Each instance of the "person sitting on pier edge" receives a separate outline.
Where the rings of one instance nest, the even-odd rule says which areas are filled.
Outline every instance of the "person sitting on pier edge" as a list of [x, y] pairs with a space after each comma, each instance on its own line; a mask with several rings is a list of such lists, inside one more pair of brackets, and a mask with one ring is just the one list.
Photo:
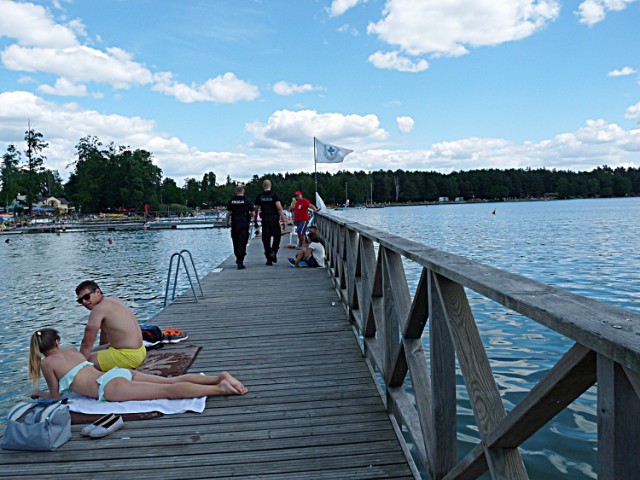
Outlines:
[[245, 189], [243, 185], [238, 185], [235, 190], [235, 196], [232, 197], [227, 206], [226, 219], [226, 224], [229, 228], [231, 220], [231, 236], [233, 244], [234, 253], [238, 270], [246, 268], [243, 263], [246, 253], [246, 249], [249, 238], [249, 230], [251, 219], [251, 215], [254, 209], [254, 205], [245, 197]]
[[301, 267], [305, 266], [315, 268], [325, 268], [325, 249], [316, 233], [309, 233], [308, 238], [309, 236], [310, 243], [297, 252], [294, 260], [293, 258], [287, 259], [292, 267]]
[[263, 187], [264, 191], [257, 196], [255, 200], [254, 221], [256, 229], [258, 226], [258, 214], [260, 214], [262, 219], [262, 227], [261, 236], [264, 248], [264, 252], [266, 259], [266, 265], [272, 265], [277, 262], [277, 253], [279, 249], [281, 236], [281, 232], [279, 218], [286, 222], [286, 217], [277, 193], [271, 190], [272, 185], [270, 180], [267, 179], [263, 181]]
[[298, 238], [298, 248], [302, 248], [304, 246], [307, 227], [310, 219], [309, 212], [309, 207], [315, 212], [319, 211], [317, 207], [311, 203], [308, 199], [304, 198], [301, 191], [297, 191], [295, 194], [296, 201], [294, 211], [294, 223], [296, 226], [296, 230]]
[[[91, 311], [84, 333], [79, 352], [98, 369], [105, 372], [115, 367], [136, 368], [141, 365], [146, 357], [146, 350], [144, 346], [140, 326], [132, 310], [116, 297], [105, 297], [95, 281], [84, 281], [76, 287], [77, 302]], [[95, 340], [100, 331], [99, 346], [96, 351], [92, 351]]]
[[248, 392], [243, 384], [225, 371], [216, 377], [198, 374], [189, 374], [173, 377], [165, 377], [147, 374], [122, 368], [115, 368], [106, 373], [99, 371], [75, 348], [59, 349], [60, 337], [57, 331], [51, 328], [44, 328], [32, 334], [30, 342], [29, 375], [36, 384], [42, 372], [50, 391], [34, 390], [32, 397], [56, 399], [71, 391], [102, 401], [115, 401], [198, 398], [204, 396], [243, 394]]
[[314, 234], [318, 235], [319, 241], [322, 245], [324, 248], [325, 246], [325, 244], [323, 240], [321, 239], [319, 234], [317, 225], [310, 225], [308, 228], [307, 243], [306, 241], [307, 244], [310, 243], [308, 236], [312, 233], [316, 233]]

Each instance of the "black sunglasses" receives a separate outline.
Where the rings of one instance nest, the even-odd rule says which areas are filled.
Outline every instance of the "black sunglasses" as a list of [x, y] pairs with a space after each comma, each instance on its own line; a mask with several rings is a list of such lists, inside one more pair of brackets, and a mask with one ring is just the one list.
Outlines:
[[91, 290], [90, 292], [86, 294], [81, 297], [77, 298], [77, 300], [76, 300], [78, 304], [82, 304], [84, 301], [88, 301], [89, 299], [91, 294], [95, 292], [95, 290]]

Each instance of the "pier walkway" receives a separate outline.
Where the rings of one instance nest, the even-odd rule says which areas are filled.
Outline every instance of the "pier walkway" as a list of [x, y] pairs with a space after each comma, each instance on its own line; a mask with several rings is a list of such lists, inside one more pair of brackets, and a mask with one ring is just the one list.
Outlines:
[[205, 295], [197, 304], [178, 300], [163, 310], [150, 322], [159, 326], [183, 328], [189, 335], [188, 341], [178, 345], [166, 345], [165, 349], [194, 345], [202, 347], [190, 371], [213, 373], [227, 369], [249, 388], [248, 395], [208, 398], [204, 412], [167, 415], [149, 420], [127, 421], [124, 428], [103, 439], [91, 440], [79, 435], [83, 425], [73, 425], [73, 438], [54, 453], [0, 451], [0, 478], [59, 478], [72, 479], [105, 478], [168, 479], [172, 478], [317, 479], [413, 478], [417, 476], [414, 463], [405, 456], [406, 446], [399, 441], [396, 428], [387, 412], [326, 269], [291, 269], [285, 258], [294, 251], [281, 249], [279, 264], [265, 267], [260, 240], [253, 239], [250, 245], [245, 270], [237, 271], [233, 256], [223, 263], [221, 271], [211, 273], [201, 280]]

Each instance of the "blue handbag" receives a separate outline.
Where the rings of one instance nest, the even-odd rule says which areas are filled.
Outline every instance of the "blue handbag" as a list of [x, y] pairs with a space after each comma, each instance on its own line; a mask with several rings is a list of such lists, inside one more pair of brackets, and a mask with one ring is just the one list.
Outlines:
[[71, 438], [71, 420], [68, 406], [60, 401], [51, 402], [38, 401], [36, 402], [22, 402], [13, 407], [7, 417], [7, 423], [5, 432], [0, 444], [0, 448], [8, 450], [49, 451], [57, 449]]

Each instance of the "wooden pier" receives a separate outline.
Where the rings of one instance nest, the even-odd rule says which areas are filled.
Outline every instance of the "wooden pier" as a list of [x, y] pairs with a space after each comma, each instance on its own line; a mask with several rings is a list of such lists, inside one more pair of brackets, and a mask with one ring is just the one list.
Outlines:
[[208, 398], [204, 412], [167, 415], [149, 420], [127, 421], [124, 428], [103, 439], [93, 440], [79, 435], [83, 425], [73, 425], [73, 438], [55, 452], [13, 452], [0, 450], [0, 478], [62, 478], [66, 479], [113, 478], [193, 479], [197, 478], [280, 479], [336, 479], [413, 478], [419, 476], [403, 442], [399, 440], [397, 427], [386, 411], [376, 383], [362, 354], [326, 269], [293, 269], [285, 259], [295, 251], [282, 249], [278, 264], [266, 267], [259, 238], [250, 243], [245, 270], [237, 271], [233, 256], [224, 262], [222, 271], [211, 273], [201, 280], [205, 296], [196, 303], [186, 303], [180, 298], [159, 313], [151, 322], [162, 327], [180, 327], [188, 333], [189, 339], [182, 344], [164, 346], [173, 349], [188, 344], [202, 347], [190, 371], [213, 373], [228, 369], [249, 387], [248, 395]]
[[226, 221], [223, 217], [219, 219], [206, 219], [192, 218], [176, 219], [156, 222], [152, 221], [146, 222], [142, 220], [122, 220], [55, 223], [28, 225], [15, 228], [10, 228], [0, 229], [0, 235], [12, 235], [45, 233], [56, 234], [106, 231], [111, 232], [125, 231], [185, 229], [214, 228], [222, 228], [226, 226]]

